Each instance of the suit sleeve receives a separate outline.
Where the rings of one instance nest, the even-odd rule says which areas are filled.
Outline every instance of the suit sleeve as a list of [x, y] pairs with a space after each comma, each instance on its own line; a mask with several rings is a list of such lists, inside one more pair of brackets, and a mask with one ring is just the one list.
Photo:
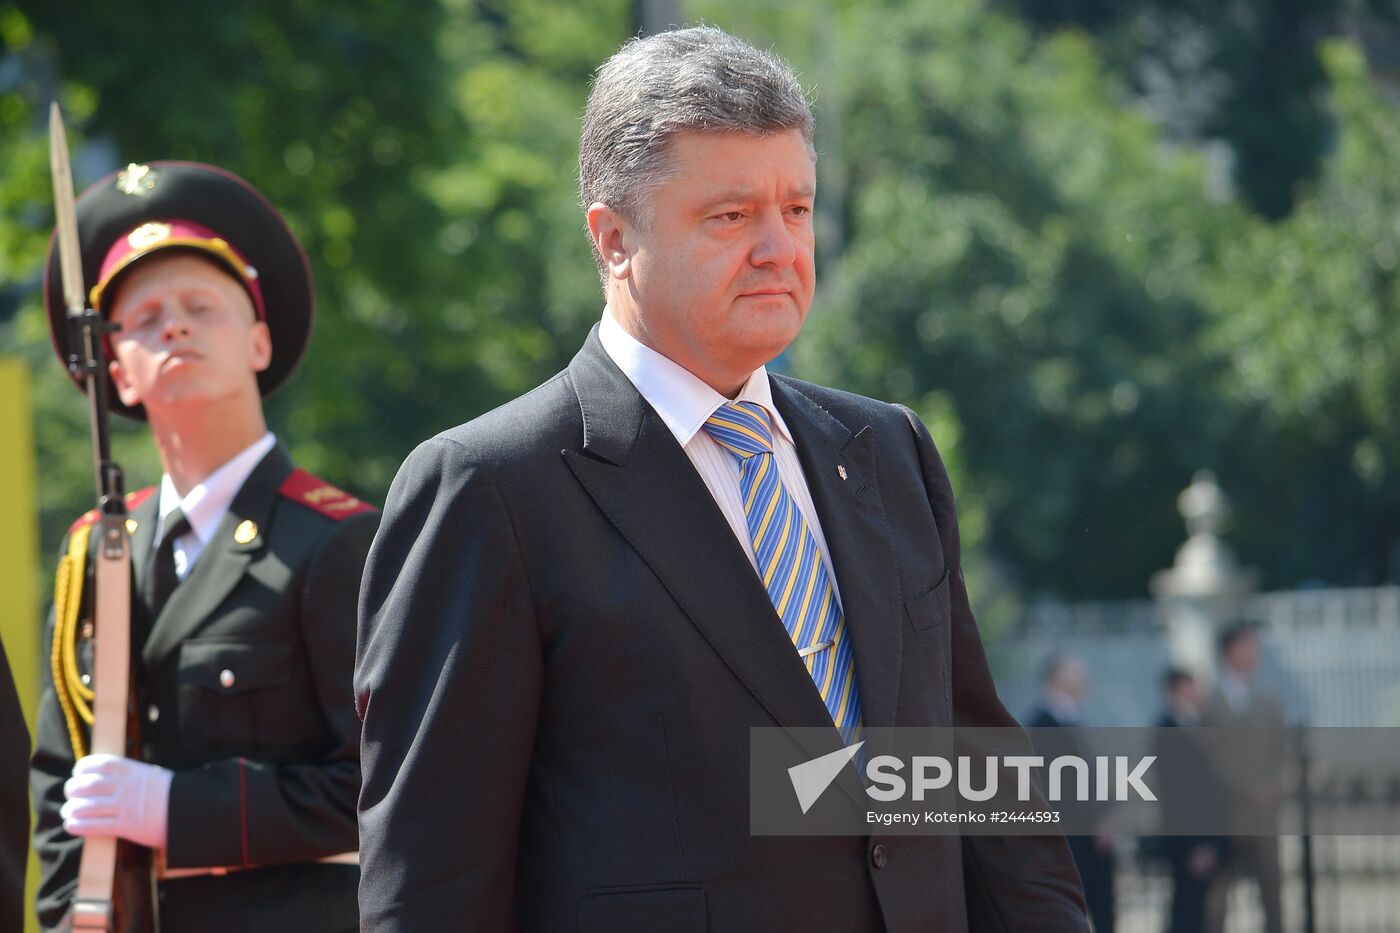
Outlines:
[[365, 514], [340, 522], [326, 538], [309, 567], [298, 597], [300, 626], [313, 688], [330, 737], [323, 755], [311, 762], [274, 763], [242, 758], [219, 759], [175, 774], [171, 785], [167, 858], [170, 866], [245, 865], [304, 862], [357, 849], [355, 805], [360, 786], [359, 731], [351, 687], [358, 585], [375, 528], [375, 515]]
[[29, 737], [12, 674], [2, 642], [0, 642], [0, 752], [3, 756], [0, 769], [0, 927], [17, 930], [23, 927], [25, 870], [27, 861], [29, 825], [29, 802], [25, 793]]
[[[1065, 840], [1060, 836], [1004, 837], [1000, 836], [963, 837], [964, 883], [970, 929], [992, 933], [1079, 933], [1088, 929], [1081, 885]], [[911, 411], [900, 406], [914, 432], [923, 480], [948, 565], [952, 614], [951, 650], [953, 725], [1014, 728], [1019, 725], [999, 700], [971, 607], [962, 570], [960, 543], [953, 492], [946, 469], [925, 426]]]
[[362, 591], [355, 687], [363, 724], [364, 785], [360, 800], [362, 929], [375, 933], [442, 928], [495, 931], [513, 928], [519, 828], [542, 688], [542, 654], [534, 605], [510, 513], [487, 471], [457, 443], [440, 437], [424, 444], [407, 459], [391, 489], [380, 531], [370, 555]]

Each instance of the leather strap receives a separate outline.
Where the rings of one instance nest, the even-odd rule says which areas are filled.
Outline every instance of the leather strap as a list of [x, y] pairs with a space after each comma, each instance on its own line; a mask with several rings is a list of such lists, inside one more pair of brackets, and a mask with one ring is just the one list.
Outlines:
[[[92, 752], [126, 756], [131, 662], [130, 609], [130, 549], [123, 516], [107, 515], [98, 524], [96, 533], [100, 535], [95, 572], [95, 617], [98, 627], [95, 645]], [[73, 915], [73, 929], [109, 931], [114, 917], [112, 898], [116, 876], [118, 838], [111, 836], [90, 836], [83, 843]]]

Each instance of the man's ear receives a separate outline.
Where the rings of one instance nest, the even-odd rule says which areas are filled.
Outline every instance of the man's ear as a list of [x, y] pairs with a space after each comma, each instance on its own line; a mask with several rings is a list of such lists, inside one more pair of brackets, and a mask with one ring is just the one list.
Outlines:
[[118, 397], [127, 407], [135, 407], [142, 403], [139, 392], [126, 378], [123, 367], [115, 358], [108, 363], [108, 372], [116, 388]]
[[587, 223], [595, 248], [610, 276], [616, 279], [627, 279], [630, 275], [630, 261], [631, 231], [624, 218], [605, 204], [596, 201], [587, 211]]
[[272, 343], [269, 329], [266, 323], [261, 320], [254, 324], [250, 334], [251, 364], [254, 372], [264, 372], [270, 364], [272, 355]]

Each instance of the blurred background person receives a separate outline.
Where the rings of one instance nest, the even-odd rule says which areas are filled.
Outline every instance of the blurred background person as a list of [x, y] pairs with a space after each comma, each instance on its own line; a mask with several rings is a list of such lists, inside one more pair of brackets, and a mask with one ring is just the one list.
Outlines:
[[[1076, 728], [1084, 725], [1082, 707], [1088, 692], [1088, 673], [1081, 659], [1057, 654], [1046, 661], [1042, 670], [1040, 700], [1024, 724], [1029, 728]], [[1086, 902], [1095, 933], [1113, 933], [1115, 926], [1114, 870], [1114, 839], [1106, 826], [1094, 836], [1066, 836], [1083, 885]], [[1077, 740], [1071, 739], [1055, 750], [1054, 755], [1066, 754], [1084, 757], [1086, 752]], [[1053, 757], [1043, 742], [1037, 742], [1037, 750], [1048, 758]]]
[[1260, 834], [1274, 831], [1281, 790], [1280, 777], [1285, 755], [1282, 704], [1256, 684], [1262, 649], [1256, 627], [1250, 622], [1237, 622], [1223, 629], [1218, 641], [1219, 679], [1203, 710], [1202, 725], [1230, 730], [1219, 739], [1228, 746], [1214, 754], [1230, 810], [1224, 817], [1232, 835], [1225, 870], [1209, 892], [1207, 908], [1208, 930], [1222, 930], [1226, 914], [1229, 890], [1234, 880], [1248, 875], [1256, 881], [1267, 933], [1283, 933], [1281, 877], [1277, 835]]
[[[1206, 928], [1206, 899], [1211, 884], [1219, 875], [1225, 858], [1226, 840], [1225, 836], [1185, 835], [1164, 835], [1157, 842], [1156, 850], [1168, 864], [1173, 882], [1167, 933], [1202, 933]], [[1202, 807], [1212, 807], [1217, 800], [1189, 790], [1202, 788], [1201, 773], [1209, 764], [1204, 749], [1178, 735], [1168, 746], [1163, 735], [1156, 750], [1164, 829], [1171, 830], [1186, 820], [1197, 822]], [[1193, 675], [1179, 668], [1169, 668], [1163, 676], [1163, 711], [1154, 724], [1157, 728], [1190, 729], [1200, 726], [1204, 696], [1200, 683]]]

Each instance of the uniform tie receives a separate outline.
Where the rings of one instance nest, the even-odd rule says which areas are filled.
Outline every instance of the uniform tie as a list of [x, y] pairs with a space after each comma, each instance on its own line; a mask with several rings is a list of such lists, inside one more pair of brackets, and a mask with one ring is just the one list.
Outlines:
[[738, 402], [722, 405], [704, 424], [705, 431], [737, 460], [748, 531], [762, 581], [777, 612], [814, 681], [835, 725], [848, 745], [856, 741], [861, 728], [861, 708], [855, 677], [852, 647], [843, 616], [816, 541], [803, 516], [779, 476], [774, 458], [770, 422], [763, 406], [753, 402]]
[[164, 605], [179, 582], [174, 557], [174, 544], [177, 538], [189, 533], [191, 527], [182, 510], [176, 509], [165, 517], [162, 537], [157, 548], [153, 551], [147, 567], [145, 589], [149, 623], [153, 625]]

